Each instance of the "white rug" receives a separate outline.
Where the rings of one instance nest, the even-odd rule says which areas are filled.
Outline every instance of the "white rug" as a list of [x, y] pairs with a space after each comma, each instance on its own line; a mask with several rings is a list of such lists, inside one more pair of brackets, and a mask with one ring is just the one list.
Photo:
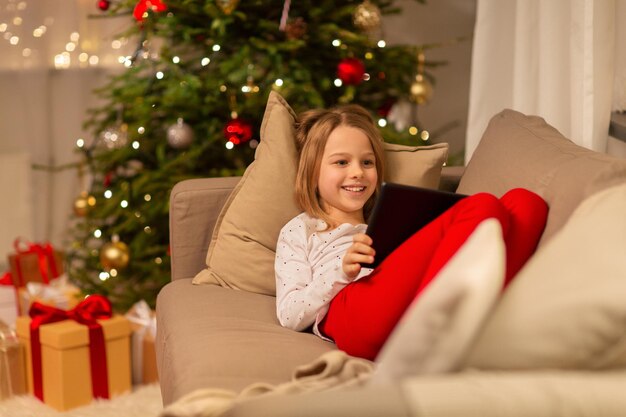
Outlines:
[[114, 398], [110, 400], [95, 400], [92, 404], [63, 412], [59, 412], [41, 402], [33, 396], [23, 396], [13, 397], [0, 402], [0, 417], [156, 417], [163, 410], [160, 389], [158, 383], [136, 387], [132, 393]]

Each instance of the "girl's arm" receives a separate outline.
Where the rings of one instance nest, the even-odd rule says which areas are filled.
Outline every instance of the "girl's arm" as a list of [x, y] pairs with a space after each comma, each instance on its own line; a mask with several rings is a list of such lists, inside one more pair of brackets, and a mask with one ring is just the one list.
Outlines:
[[370, 264], [374, 261], [375, 251], [372, 247], [373, 242], [370, 236], [363, 233], [356, 233], [353, 238], [353, 243], [347, 250], [342, 262], [343, 271], [349, 279], [354, 280], [361, 272], [362, 268], [362, 264]]
[[319, 313], [325, 314], [328, 303], [350, 280], [342, 273], [341, 266], [339, 262], [324, 275], [313, 278], [312, 268], [308, 260], [308, 254], [306, 228], [289, 227], [290, 223], [281, 231], [277, 245], [275, 265], [277, 308], [277, 317], [282, 326], [298, 331], [304, 330], [315, 323]]

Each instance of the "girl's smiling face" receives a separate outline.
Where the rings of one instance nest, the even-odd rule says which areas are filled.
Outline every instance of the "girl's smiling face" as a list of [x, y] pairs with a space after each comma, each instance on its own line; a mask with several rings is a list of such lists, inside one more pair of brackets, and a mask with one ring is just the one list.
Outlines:
[[335, 223], [330, 227], [335, 227], [343, 223], [357, 224], [364, 223], [363, 207], [375, 191], [378, 177], [375, 155], [369, 139], [362, 130], [350, 126], [340, 125], [332, 131], [328, 138], [321, 161], [318, 182], [318, 190], [322, 207]]

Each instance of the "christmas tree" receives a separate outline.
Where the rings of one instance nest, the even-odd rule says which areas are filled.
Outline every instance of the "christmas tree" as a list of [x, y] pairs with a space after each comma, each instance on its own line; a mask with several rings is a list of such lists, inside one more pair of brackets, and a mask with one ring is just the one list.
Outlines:
[[[69, 268], [70, 278], [88, 294], [97, 293], [107, 295], [120, 312], [142, 298], [153, 306], [159, 289], [170, 280], [168, 213], [169, 191], [181, 180], [197, 177], [241, 175], [253, 158], [267, 97], [271, 90], [277, 90], [296, 111], [345, 103], [356, 103], [368, 108], [379, 122], [387, 141], [416, 144], [422, 130], [415, 120], [399, 133], [384, 122], [391, 106], [400, 102], [421, 103], [428, 99], [432, 89], [420, 45], [386, 45], [381, 36], [381, 15], [401, 12], [389, 1], [310, 1], [164, 0], [100, 0], [97, 5], [102, 11], [99, 17], [128, 15], [129, 29], [120, 36], [137, 41], [134, 53], [124, 59], [125, 69], [96, 92], [107, 104], [91, 111], [85, 125], [93, 134], [93, 139], [77, 144], [92, 182], [76, 200]], [[428, 137], [422, 135], [419, 144]]]

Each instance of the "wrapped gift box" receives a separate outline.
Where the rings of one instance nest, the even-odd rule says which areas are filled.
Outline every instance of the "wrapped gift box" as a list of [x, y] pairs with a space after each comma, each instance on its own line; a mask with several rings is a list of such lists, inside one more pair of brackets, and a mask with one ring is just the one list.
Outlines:
[[156, 320], [155, 313], [143, 299], [132, 306], [125, 316], [131, 323], [132, 335], [132, 366], [133, 384], [145, 384], [158, 381], [158, 375], [156, 363], [155, 341], [156, 331]]
[[26, 369], [25, 348], [23, 343], [18, 340], [13, 330], [0, 320], [0, 400], [8, 398], [14, 395], [26, 394]]
[[0, 319], [9, 325], [14, 326], [18, 311], [18, 308], [16, 298], [16, 292], [15, 288], [11, 285], [0, 285]]
[[80, 289], [69, 282], [65, 274], [57, 278], [52, 280], [47, 284], [36, 282], [28, 282], [24, 288], [18, 288], [18, 294], [19, 310], [23, 316], [27, 314], [32, 303], [36, 302], [66, 310], [73, 308], [82, 300]]
[[[42, 373], [43, 399], [45, 403], [58, 410], [65, 410], [90, 403], [93, 399], [90, 363], [90, 352], [88, 327], [71, 320], [41, 325], [40, 336], [42, 359]], [[130, 335], [131, 331], [129, 321], [121, 316], [114, 315], [111, 319], [97, 321], [102, 326], [105, 340], [108, 384], [110, 398], [131, 390]], [[34, 393], [30, 338], [30, 317], [23, 316], [17, 318], [17, 335], [26, 345], [28, 391]]]
[[[8, 259], [13, 280], [13, 284], [18, 287], [23, 287], [29, 282], [42, 282], [47, 284], [50, 280], [64, 273], [64, 255], [62, 252], [52, 248], [48, 245], [44, 246], [40, 245], [30, 244], [30, 248], [39, 248], [37, 249], [25, 249], [9, 255]], [[20, 248], [16, 242], [16, 248]]]
[[151, 333], [147, 333], [144, 337], [142, 345], [143, 349], [142, 368], [142, 380], [141, 382], [145, 384], [155, 382], [159, 380], [156, 362], [155, 339], [154, 335]]

